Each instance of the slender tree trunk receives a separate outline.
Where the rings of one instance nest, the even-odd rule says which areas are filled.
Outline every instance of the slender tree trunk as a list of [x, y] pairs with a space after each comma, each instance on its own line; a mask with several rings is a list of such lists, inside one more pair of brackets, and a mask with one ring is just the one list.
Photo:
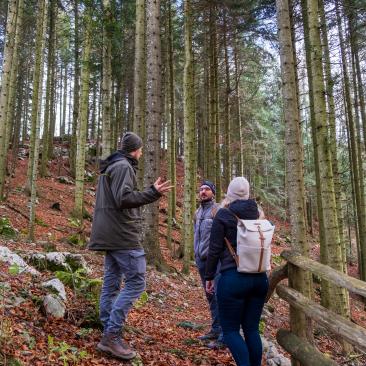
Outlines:
[[364, 206], [362, 202], [362, 196], [361, 189], [363, 189], [360, 185], [360, 174], [363, 173], [359, 169], [355, 125], [355, 120], [352, 107], [351, 94], [350, 80], [347, 67], [346, 53], [342, 27], [342, 20], [338, 0], [336, 0], [336, 8], [338, 31], [340, 42], [343, 75], [344, 87], [344, 93], [346, 105], [348, 127], [350, 140], [351, 162], [352, 160], [351, 170], [353, 176], [357, 214], [358, 229], [360, 253], [361, 257], [359, 258], [360, 276], [361, 279], [366, 280], [366, 223]]
[[89, 90], [90, 69], [89, 62], [91, 46], [91, 16], [86, 9], [87, 13], [85, 16], [85, 36], [82, 60], [81, 83], [81, 94], [79, 119], [79, 123], [77, 131], [77, 145], [76, 166], [75, 189], [75, 195], [74, 216], [82, 222], [83, 218], [84, 194], [85, 159], [85, 149], [87, 133]]
[[16, 32], [14, 42], [14, 50], [12, 60], [11, 76], [10, 80], [9, 93], [7, 113], [7, 121], [6, 132], [5, 145], [8, 149], [12, 135], [14, 127], [14, 122], [16, 99], [16, 91], [17, 79], [19, 67], [19, 46], [20, 40], [22, 33], [23, 13], [24, 9], [24, 0], [18, 0], [17, 18], [16, 25]]
[[236, 170], [238, 176], [244, 176], [243, 161], [243, 156], [244, 154], [243, 149], [243, 145], [242, 128], [243, 130], [242, 121], [241, 104], [240, 81], [240, 77], [238, 55], [239, 49], [238, 51], [239, 40], [236, 32], [234, 43], [234, 55], [235, 69], [236, 91], [235, 96], [237, 116], [238, 138], [238, 143], [239, 147], [237, 157], [237, 163], [238, 167]]
[[31, 196], [30, 201], [30, 215], [28, 236], [30, 240], [34, 240], [35, 222], [36, 198], [36, 183], [39, 157], [40, 133], [40, 119], [41, 113], [42, 91], [44, 60], [45, 37], [46, 38], [47, 23], [48, 1], [42, 0], [38, 0], [38, 9], [39, 15], [37, 23], [36, 33], [35, 62], [33, 78], [32, 112], [31, 121], [32, 125], [30, 146], [31, 144], [32, 157], [30, 153], [28, 168], [30, 171], [28, 178]]
[[55, 65], [56, 61], [55, 58], [56, 36], [56, 7], [57, 5], [56, 0], [51, 0], [50, 3], [49, 20], [50, 18], [49, 27], [48, 52], [47, 81], [46, 94], [46, 100], [44, 114], [43, 134], [42, 143], [42, 157], [41, 162], [40, 173], [41, 177], [45, 177], [47, 174], [47, 163], [49, 159], [49, 150], [50, 126], [52, 111], [54, 103], [52, 101], [54, 98], [54, 92], [53, 92], [55, 81]]
[[359, 233], [361, 261], [358, 262], [361, 270], [361, 279], [365, 281], [366, 279], [366, 210], [365, 187], [365, 182], [362, 152], [362, 132], [361, 123], [363, 126], [363, 137], [366, 138], [366, 116], [364, 95], [358, 53], [358, 45], [356, 29], [357, 29], [357, 18], [354, 13], [353, 6], [348, 0], [345, 0], [345, 11], [347, 16], [350, 38], [351, 53], [353, 76], [352, 74], [354, 88], [355, 128], [356, 141], [353, 146], [351, 145], [351, 149], [352, 151], [356, 144], [357, 152], [357, 166], [353, 166], [356, 171], [355, 180], [358, 174], [358, 182], [354, 182], [359, 186], [359, 202], [357, 206], [357, 216], [359, 219]]
[[[276, 0], [277, 12], [277, 16], [279, 28], [280, 51], [282, 80], [282, 91], [285, 126], [286, 155], [287, 167], [286, 184], [289, 207], [289, 212], [291, 227], [291, 236], [294, 249], [299, 250], [304, 256], [309, 256], [309, 247], [306, 235], [306, 225], [304, 201], [303, 197], [305, 196], [303, 161], [303, 151], [300, 124], [300, 117], [297, 93], [297, 82], [295, 68], [295, 63], [290, 18], [289, 5], [288, 0]], [[300, 270], [293, 266], [290, 266], [291, 277], [289, 274], [290, 285], [294, 288], [310, 298], [311, 296], [311, 279], [310, 274]], [[297, 335], [306, 339], [307, 322], [306, 318], [302, 312], [290, 307], [290, 318], [291, 330]]]
[[[134, 112], [133, 131], [139, 135], [145, 141], [145, 126], [146, 104], [146, 59], [145, 55], [146, 51], [145, 30], [145, 4], [146, 0], [136, 0], [136, 17], [135, 40], [135, 53], [134, 76], [134, 94], [133, 98], [134, 104]], [[144, 163], [142, 160], [139, 165], [138, 182], [140, 189], [143, 185], [144, 169]]]
[[336, 127], [335, 114], [335, 107], [333, 91], [333, 85], [334, 83], [331, 72], [331, 64], [326, 21], [323, 0], [319, 0], [320, 21], [322, 38], [323, 52], [325, 60], [324, 70], [325, 74], [326, 89], [325, 89], [327, 98], [328, 110], [329, 137], [332, 162], [332, 168], [334, 180], [335, 194], [338, 198], [336, 201], [339, 235], [341, 246], [343, 262], [343, 272], [347, 273], [346, 255], [345, 251], [344, 232], [342, 201], [341, 199], [342, 195], [342, 189], [339, 174], [337, 152]]
[[[314, 109], [317, 139], [317, 150], [319, 159], [320, 181], [323, 220], [327, 222], [327, 229], [325, 239], [328, 263], [332, 268], [343, 271], [342, 251], [339, 234], [332, 165], [326, 119], [326, 109], [324, 83], [322, 61], [322, 51], [320, 39], [318, 12], [318, 0], [307, 0], [307, 10], [309, 26], [309, 38], [311, 49], [312, 81], [314, 96]], [[348, 300], [348, 294], [344, 289], [330, 284], [331, 289], [329, 305], [332, 310], [346, 317], [349, 315]]]
[[104, 15], [103, 36], [103, 71], [102, 94], [102, 121], [103, 125], [102, 130], [102, 160], [112, 153], [112, 144], [111, 137], [112, 139], [111, 118], [111, 107], [112, 85], [111, 54], [111, 49], [112, 45], [111, 40], [111, 35], [107, 28], [112, 16], [111, 11], [110, 0], [103, 0]]
[[[75, 176], [75, 169], [76, 147], [76, 138], [77, 140], [76, 131], [78, 122], [79, 104], [80, 79], [79, 50], [79, 31], [80, 33], [79, 24], [79, 10], [78, 8], [79, 4], [79, 0], [74, 0], [74, 20], [75, 24], [74, 35], [74, 79], [73, 102], [73, 114], [71, 130], [71, 136], [70, 157], [69, 161], [71, 173]], [[70, 129], [69, 132], [70, 135]]]
[[183, 88], [184, 96], [184, 154], [185, 158], [184, 163], [184, 173], [185, 177], [184, 184], [183, 224], [184, 259], [183, 272], [188, 273], [190, 267], [191, 253], [193, 245], [193, 229], [192, 225], [193, 221], [192, 213], [192, 209], [195, 205], [195, 201], [193, 200], [196, 180], [191, 176], [194, 169], [195, 137], [194, 89], [193, 76], [193, 62], [192, 39], [192, 22], [191, 5], [190, 0], [185, 0], [184, 5], [184, 29], [185, 51], [184, 82]]
[[[160, 27], [160, 0], [147, 0], [146, 12], [147, 26], [147, 32], [150, 36], [147, 40], [147, 103], [146, 130], [146, 143], [144, 147], [145, 164], [144, 167], [144, 187], [153, 183], [159, 175], [160, 169], [160, 137], [162, 116], [161, 81], [161, 50]], [[161, 270], [164, 266], [164, 260], [159, 246], [158, 229], [159, 220], [158, 207], [158, 203], [156, 202], [145, 206], [144, 214], [145, 219], [144, 236], [144, 245], [147, 255], [148, 262]]]
[[168, 163], [168, 179], [171, 181], [172, 189], [168, 194], [168, 220], [167, 241], [169, 246], [171, 246], [173, 221], [176, 216], [176, 133], [175, 110], [175, 95], [174, 60], [173, 38], [172, 19], [172, 9], [171, 2], [167, 1], [168, 6], [167, 23], [167, 35], [168, 33], [167, 42], [168, 47], [167, 56], [167, 62], [168, 76], [167, 74], [168, 84], [167, 97], [168, 103], [167, 110], [169, 111], [168, 124], [168, 145], [167, 149]]
[[216, 166], [217, 162], [216, 155], [216, 149], [218, 148], [216, 144], [216, 111], [217, 111], [216, 107], [217, 101], [216, 99], [217, 95], [215, 87], [216, 83], [215, 82], [215, 69], [216, 61], [215, 63], [216, 47], [216, 31], [215, 6], [211, 4], [210, 8], [209, 19], [209, 35], [210, 39], [209, 44], [209, 93], [210, 101], [209, 105], [208, 134], [209, 136], [207, 149], [208, 153], [207, 158], [208, 167], [207, 178], [215, 183], [216, 183]]
[[6, 129], [8, 124], [7, 119], [9, 100], [9, 96], [11, 92], [11, 74], [13, 58], [15, 48], [14, 41], [16, 32], [17, 12], [17, 0], [10, 0], [8, 4], [8, 11], [6, 27], [5, 44], [3, 56], [3, 60], [1, 80], [0, 101], [0, 199], [3, 199], [4, 188], [5, 184], [5, 174], [7, 159]]
[[66, 62], [64, 65], [64, 74], [63, 89], [63, 93], [62, 106], [63, 110], [62, 117], [60, 132], [61, 141], [64, 138], [66, 129], [66, 120], [67, 102], [67, 98], [68, 78], [68, 65]]
[[229, 99], [231, 90], [230, 85], [230, 71], [229, 67], [228, 44], [228, 32], [226, 10], [224, 10], [223, 18], [224, 26], [224, 46], [225, 68], [225, 81], [226, 85], [224, 107], [224, 122], [223, 120], [224, 129], [223, 133], [224, 137], [223, 162], [223, 166], [224, 170], [223, 174], [224, 178], [224, 186], [228, 188], [231, 178], [231, 166], [232, 164], [230, 147], [231, 143], [230, 135], [231, 131], [230, 122], [230, 108]]
[[[48, 159], [51, 159], [53, 156], [53, 141], [55, 132], [56, 118], [56, 102], [57, 96], [56, 89], [57, 85], [56, 80], [57, 69], [56, 60], [56, 55], [54, 55], [53, 64], [52, 62], [51, 78], [50, 101], [50, 120], [48, 133], [47, 152]], [[56, 29], [53, 36], [54, 50], [57, 46], [56, 42], [57, 40], [57, 34]], [[57, 6], [54, 11], [55, 22], [57, 18]]]

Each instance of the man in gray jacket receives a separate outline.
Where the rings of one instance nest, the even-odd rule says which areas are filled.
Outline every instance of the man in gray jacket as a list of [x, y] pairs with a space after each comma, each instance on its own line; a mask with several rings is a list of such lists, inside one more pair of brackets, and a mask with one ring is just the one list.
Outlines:
[[[153, 185], [141, 192], [137, 190], [136, 172], [138, 161], [142, 155], [142, 139], [132, 132], [128, 132], [122, 138], [121, 149], [111, 155], [100, 163], [100, 175], [97, 188], [96, 199], [90, 242], [88, 247], [90, 250], [105, 251], [104, 277], [100, 300], [100, 318], [104, 328], [103, 337], [96, 347], [102, 351], [107, 352], [116, 357], [127, 360], [135, 357], [136, 353], [121, 337], [121, 332], [129, 312], [134, 302], [145, 289], [145, 279], [146, 265], [145, 254], [141, 241], [142, 225], [141, 206], [151, 203], [159, 199], [163, 193], [170, 190], [169, 182], [162, 182], [160, 177]], [[124, 279], [124, 288], [120, 290], [122, 275]]]
[[[205, 270], [209, 244], [210, 240], [210, 236], [213, 219], [219, 206], [215, 201], [216, 186], [210, 181], [207, 180], [202, 182], [199, 191], [200, 206], [195, 213], [194, 222], [194, 251], [197, 268], [200, 275], [203, 287], [205, 290]], [[210, 310], [212, 322], [210, 332], [199, 337], [200, 340], [205, 341], [213, 341], [208, 344], [208, 348], [223, 348], [221, 327], [220, 326], [218, 312], [218, 308], [216, 300], [216, 295], [205, 292]]]

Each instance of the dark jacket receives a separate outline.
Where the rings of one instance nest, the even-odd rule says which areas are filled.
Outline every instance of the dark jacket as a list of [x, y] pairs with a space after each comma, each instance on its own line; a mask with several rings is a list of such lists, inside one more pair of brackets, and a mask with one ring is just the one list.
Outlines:
[[202, 261], [206, 260], [208, 251], [210, 235], [213, 219], [218, 209], [218, 204], [213, 200], [201, 202], [200, 207], [196, 210], [194, 222], [194, 252], [195, 258]]
[[232, 245], [236, 252], [237, 236], [237, 220], [235, 215], [242, 219], [254, 220], [259, 217], [258, 206], [254, 200], [249, 199], [247, 200], [237, 200], [231, 203], [228, 208], [221, 208], [217, 213], [214, 219], [211, 230], [209, 248], [206, 264], [206, 272], [205, 279], [210, 280], [214, 279], [218, 263], [220, 260], [220, 272], [230, 268], [236, 268], [236, 263], [229, 251], [224, 240], [225, 236]]
[[141, 248], [142, 219], [141, 214], [141, 206], [148, 204], [155, 201], [162, 196], [153, 185], [142, 192], [137, 191], [137, 182], [136, 178], [137, 160], [122, 151], [118, 151], [101, 162], [100, 178], [99, 177], [96, 195], [96, 200], [90, 242], [88, 246], [89, 250], [124, 250]]

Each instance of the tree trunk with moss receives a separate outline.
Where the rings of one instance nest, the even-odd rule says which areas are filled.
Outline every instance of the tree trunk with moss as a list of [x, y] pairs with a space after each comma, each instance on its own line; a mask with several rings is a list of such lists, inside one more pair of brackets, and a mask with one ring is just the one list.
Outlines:
[[[282, 92], [285, 127], [286, 157], [287, 171], [286, 182], [291, 230], [291, 237], [294, 248], [299, 251], [305, 256], [309, 256], [309, 247], [306, 235], [306, 225], [304, 201], [305, 192], [303, 164], [303, 150], [300, 125], [300, 114], [297, 93], [297, 83], [293, 44], [293, 35], [291, 31], [290, 12], [290, 8], [288, 0], [276, 0], [279, 35], [282, 83]], [[290, 286], [299, 291], [307, 297], [311, 298], [311, 274], [291, 266], [291, 276], [289, 276]], [[303, 338], [307, 338], [307, 320], [304, 314], [290, 306], [290, 322], [292, 331], [297, 335]]]
[[31, 195], [30, 204], [29, 229], [28, 236], [30, 240], [34, 240], [35, 221], [36, 199], [36, 183], [38, 167], [40, 138], [40, 125], [41, 113], [42, 91], [43, 78], [44, 60], [44, 54], [47, 25], [48, 1], [46, 0], [38, 0], [38, 8], [39, 16], [37, 22], [36, 33], [35, 56], [35, 62], [33, 76], [32, 110], [31, 115], [31, 127], [30, 150], [32, 154], [30, 154], [28, 166], [29, 175], [27, 177]]
[[225, 72], [225, 96], [224, 103], [223, 126], [224, 126], [223, 131], [224, 141], [223, 146], [224, 146], [222, 154], [223, 154], [223, 169], [224, 187], [228, 187], [231, 179], [231, 175], [232, 163], [230, 147], [231, 143], [230, 132], [231, 134], [230, 111], [230, 103], [229, 99], [231, 90], [230, 83], [230, 76], [228, 42], [228, 34], [227, 19], [226, 10], [224, 10], [223, 18], [224, 32], [224, 46]]
[[324, 66], [328, 112], [329, 137], [332, 161], [332, 167], [334, 180], [335, 194], [338, 198], [336, 202], [339, 234], [341, 246], [343, 262], [343, 272], [347, 273], [346, 252], [345, 248], [344, 231], [342, 200], [342, 189], [339, 175], [337, 151], [335, 107], [333, 90], [334, 82], [331, 71], [331, 63], [326, 20], [323, 0], [319, 0], [319, 6], [322, 42], [324, 58]]
[[193, 200], [195, 189], [195, 181], [192, 171], [194, 171], [195, 136], [194, 88], [193, 71], [192, 31], [192, 23], [191, 4], [190, 0], [185, 0], [184, 5], [184, 28], [185, 54], [184, 77], [183, 91], [184, 95], [184, 176], [184, 192], [183, 215], [183, 232], [184, 254], [184, 265], [183, 270], [186, 274], [189, 272], [193, 243], [193, 225], [192, 208], [195, 202]]
[[80, 98], [79, 94], [80, 90], [80, 62], [79, 49], [80, 45], [79, 32], [80, 32], [79, 25], [79, 0], [74, 0], [74, 59], [74, 78], [73, 101], [72, 124], [71, 128], [69, 161], [71, 173], [74, 177], [75, 173], [76, 145], [77, 135], [76, 136], [77, 130], [79, 107], [79, 102]]
[[216, 74], [215, 69], [216, 63], [215, 59], [216, 55], [216, 7], [211, 4], [209, 12], [209, 25], [208, 23], [209, 39], [208, 53], [209, 61], [209, 109], [207, 149], [207, 176], [206, 178], [216, 183], [216, 174], [217, 168], [216, 151], [217, 147], [216, 142], [217, 127], [216, 122], [217, 102], [216, 83], [215, 78]]
[[[332, 166], [332, 159], [328, 135], [324, 81], [322, 59], [322, 50], [320, 38], [318, 11], [318, 0], [307, 0], [307, 11], [309, 27], [309, 37], [312, 73], [312, 83], [314, 95], [314, 111], [317, 139], [317, 149], [319, 161], [321, 200], [323, 220], [327, 223], [327, 229], [325, 233], [325, 243], [327, 254], [328, 265], [337, 270], [343, 271], [343, 265], [342, 250], [339, 235], [337, 212]], [[349, 306], [348, 293], [343, 289], [334, 285], [330, 285], [329, 297], [329, 305], [330, 309], [345, 317], [349, 316]]]
[[[134, 76], [134, 94], [133, 98], [134, 106], [134, 110], [133, 131], [139, 135], [145, 141], [145, 126], [146, 104], [146, 60], [145, 19], [145, 0], [136, 0], [136, 14], [135, 37], [135, 53]], [[141, 189], [143, 185], [144, 167], [143, 160], [139, 164], [139, 170], [137, 174], [138, 178], [138, 184]]]
[[167, 149], [168, 173], [168, 179], [171, 181], [172, 189], [168, 194], [168, 223], [167, 238], [168, 246], [172, 247], [172, 230], [173, 222], [176, 217], [176, 133], [175, 110], [175, 85], [174, 62], [173, 34], [172, 23], [172, 6], [170, 1], [167, 1], [167, 28], [166, 26], [167, 34], [167, 71], [168, 87], [166, 91], [167, 95], [167, 112], [168, 134], [167, 142], [168, 140]]
[[11, 93], [11, 74], [13, 62], [17, 62], [13, 58], [15, 51], [15, 42], [17, 17], [18, 11], [17, 0], [10, 0], [8, 4], [8, 10], [6, 27], [5, 42], [3, 57], [3, 62], [1, 76], [0, 103], [0, 199], [3, 199], [4, 190], [7, 159], [7, 153], [8, 147], [6, 141], [8, 121], [7, 116], [8, 116], [9, 96]]
[[[149, 186], [159, 177], [160, 171], [160, 139], [162, 115], [161, 74], [161, 50], [160, 27], [160, 0], [147, 0], [146, 7], [146, 18], [147, 22], [146, 31], [150, 36], [147, 39], [147, 106], [146, 127], [146, 135], [144, 149], [144, 187]], [[144, 246], [147, 256], [147, 261], [159, 269], [164, 269], [165, 263], [160, 249], [158, 232], [159, 222], [159, 218], [158, 201], [154, 203], [144, 206]]]
[[56, 62], [55, 58], [56, 36], [56, 31], [55, 27], [56, 21], [55, 16], [56, 14], [55, 9], [57, 5], [56, 0], [51, 0], [50, 5], [49, 20], [50, 18], [48, 45], [48, 55], [47, 74], [46, 97], [43, 122], [42, 153], [40, 172], [41, 177], [45, 177], [47, 173], [47, 163], [49, 159], [49, 140], [50, 136], [49, 131], [50, 129], [51, 111], [55, 105], [51, 101], [54, 96], [52, 89], [54, 88], [55, 80], [55, 72]]
[[84, 199], [84, 188], [85, 166], [85, 155], [88, 121], [89, 91], [90, 67], [89, 62], [91, 47], [91, 16], [86, 9], [87, 13], [85, 16], [85, 33], [83, 54], [82, 59], [81, 82], [81, 94], [79, 119], [79, 123], [77, 131], [77, 146], [75, 180], [75, 194], [74, 215], [81, 223], [83, 219]]
[[[358, 57], [357, 26], [357, 17], [355, 17], [352, 5], [348, 0], [345, 0], [345, 14], [348, 21], [348, 26], [350, 34], [350, 41], [352, 72], [352, 83], [348, 82], [348, 76], [344, 78], [345, 86], [345, 92], [347, 104], [348, 118], [351, 139], [350, 144], [352, 160], [352, 166], [356, 198], [359, 239], [359, 257], [360, 277], [362, 280], [366, 281], [366, 209], [365, 186], [365, 181], [363, 164], [362, 133], [361, 122], [365, 126], [365, 108], [363, 88]], [[353, 84], [354, 104], [354, 120], [350, 119], [351, 114], [353, 118], [351, 103], [351, 95], [350, 84]], [[341, 49], [342, 55], [345, 53], [344, 45]], [[362, 132], [366, 138], [365, 130]], [[347, 68], [342, 69], [347, 72]]]
[[102, 100], [102, 154], [101, 156], [103, 160], [112, 153], [112, 139], [111, 116], [112, 79], [111, 56], [112, 43], [110, 31], [108, 30], [108, 26], [111, 21], [111, 9], [110, 0], [103, 0], [103, 10], [104, 14], [103, 19], [104, 24], [103, 25], [103, 63]]

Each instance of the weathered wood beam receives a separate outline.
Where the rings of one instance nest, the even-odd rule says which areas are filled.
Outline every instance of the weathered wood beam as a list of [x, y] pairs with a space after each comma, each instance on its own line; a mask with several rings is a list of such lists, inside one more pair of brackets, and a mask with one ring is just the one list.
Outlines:
[[325, 356], [319, 351], [314, 347], [304, 340], [287, 330], [283, 329], [279, 329], [276, 336], [278, 343], [289, 353], [298, 361], [304, 366], [337, 366], [337, 363]]
[[278, 295], [294, 307], [304, 312], [306, 315], [325, 327], [332, 333], [341, 337], [350, 343], [356, 346], [362, 351], [366, 351], [366, 329], [365, 329], [333, 312], [328, 310], [320, 305], [305, 297], [301, 293], [286, 286], [279, 284], [276, 290]]
[[288, 265], [287, 263], [285, 264], [277, 267], [273, 269], [269, 277], [269, 287], [266, 298], [265, 302], [268, 302], [274, 291], [278, 283], [283, 280], [287, 278], [288, 278]]
[[358, 294], [366, 298], [366, 282], [360, 280], [349, 276], [330, 267], [326, 265], [324, 265], [309, 258], [305, 257], [294, 251], [283, 251], [281, 254], [282, 257], [291, 263], [305, 270], [311, 271], [316, 274], [322, 278], [331, 282], [341, 287], [343, 287], [354, 293]]

